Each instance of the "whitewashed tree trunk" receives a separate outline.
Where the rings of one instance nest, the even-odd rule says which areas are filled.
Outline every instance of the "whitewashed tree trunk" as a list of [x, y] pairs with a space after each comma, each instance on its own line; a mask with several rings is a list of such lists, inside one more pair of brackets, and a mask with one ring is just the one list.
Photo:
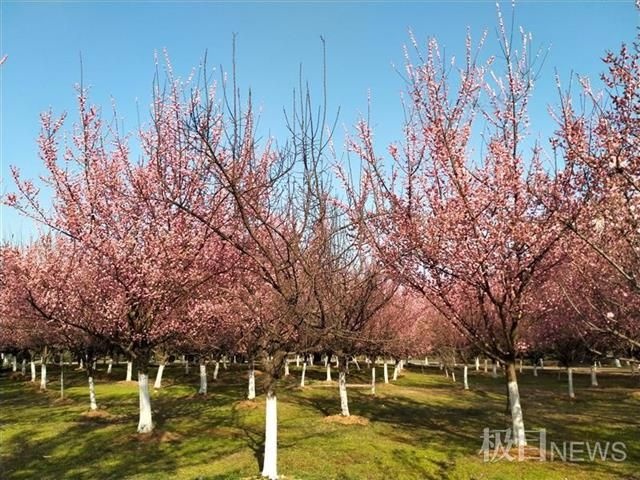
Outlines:
[[305, 361], [304, 361], [302, 366], [302, 370], [300, 383], [300, 387], [305, 387], [305, 379], [307, 362]]
[[451, 372], [452, 374], [452, 380], [455, 384], [456, 380], [455, 371], [453, 368]]
[[206, 395], [207, 393], [207, 375], [206, 362], [202, 360], [201, 360], [199, 368], [200, 368], [200, 383], [199, 394]]
[[184, 364], [185, 368], [185, 373], [187, 376], [190, 372], [190, 363], [188, 359], [186, 359]]
[[332, 381], [331, 370], [331, 364], [330, 362], [326, 362], [326, 380], [327, 382], [331, 382]]
[[399, 365], [397, 361], [394, 367], [393, 377], [393, 381], [397, 381], [399, 369]]
[[150, 433], [153, 429], [152, 416], [148, 378], [147, 374], [139, 372], [138, 374], [139, 396], [139, 423], [137, 429], [138, 433]]
[[216, 381], [217, 381], [219, 372], [219, 368], [220, 362], [216, 360], [215, 364], [213, 376], [213, 380]]
[[113, 359], [111, 358], [110, 357], [108, 361], [107, 374], [111, 374], [112, 372], [113, 363]]
[[277, 474], [277, 399], [274, 391], [268, 391], [266, 401], [265, 430], [264, 461], [262, 475], [270, 480], [277, 480]]
[[133, 362], [130, 360], [128, 360], [127, 363], [126, 382], [131, 382], [132, 380], [132, 372]]
[[448, 380], [450, 378], [449, 373], [449, 371], [447, 367], [445, 365], [444, 369], [445, 375]]
[[492, 367], [492, 375], [491, 373], [492, 378], [497, 378], [497, 363], [498, 362], [494, 361]]
[[522, 374], [523, 370], [523, 361], [521, 357], [519, 360], [519, 373]]
[[325, 355], [324, 358], [324, 366], [326, 367], [329, 362], [329, 358], [328, 355]]
[[41, 364], [41, 373], [40, 390], [46, 390], [47, 388], [47, 366], [44, 360]]
[[571, 399], [575, 398], [574, 386], [573, 383], [573, 368], [569, 367], [567, 370], [568, 378], [568, 384], [569, 396]]
[[425, 366], [429, 366], [429, 361], [427, 356], [425, 356], [425, 358], [424, 362]]
[[538, 375], [538, 368], [537, 364], [534, 364], [533, 369], [533, 373], [534, 377], [537, 377]]
[[63, 399], [64, 397], [64, 363], [61, 356], [60, 363], [60, 398]]
[[525, 429], [522, 410], [521, 406], [515, 366], [512, 362], [506, 365], [506, 374], [508, 386], [509, 402], [511, 412], [512, 424], [512, 437], [515, 446], [520, 447], [526, 446], [526, 442]]
[[388, 367], [388, 363], [386, 359], [383, 362], [383, 371], [384, 383], [387, 384], [389, 383]]
[[371, 392], [374, 396], [376, 393], [376, 372], [375, 367], [374, 365], [371, 369], [371, 377], [372, 375], [371, 382]]
[[296, 357], [296, 367], [299, 368], [300, 366], [300, 355], [297, 354]]
[[253, 362], [252, 361], [250, 368], [249, 375], [248, 394], [247, 399], [251, 400], [255, 399], [256, 395], [255, 386], [255, 370]]
[[479, 357], [476, 356], [475, 359], [475, 371], [478, 372], [480, 368], [480, 361]]
[[314, 361], [313, 354], [312, 354], [308, 356], [309, 360], [309, 365], [312, 366], [314, 365]]
[[165, 367], [165, 363], [164, 361], [159, 365], [154, 384], [154, 389], [159, 389], [161, 388], [163, 372]]
[[226, 371], [228, 367], [227, 366], [227, 358], [225, 354], [222, 358], [223, 367]]
[[24, 377], [26, 374], [26, 359], [23, 358], [21, 362], [21, 373]]
[[17, 357], [16, 355], [12, 355], [12, 372], [17, 372]]
[[95, 388], [94, 380], [92, 376], [89, 376], [88, 379], [89, 388], [90, 410], [97, 410], [97, 405], [96, 401]]
[[97, 367], [97, 360], [94, 360], [92, 366], [92, 370], [95, 371], [96, 371]]
[[79, 370], [83, 370], [84, 368], [84, 363], [82, 357], [79, 362], [78, 370], [79, 368]]
[[30, 362], [31, 378], [31, 382], [33, 382], [35, 383], [37, 378], [37, 374], [35, 361], [32, 359]]
[[285, 360], [284, 369], [284, 375], [285, 377], [290, 375], [289, 364], [289, 363], [288, 359]]
[[484, 373], [487, 373], [488, 371], [488, 361], [485, 357], [484, 362]]
[[468, 377], [468, 367], [465, 363], [463, 373], [463, 378], [464, 388], [465, 390], [469, 390]]
[[540, 366], [541, 370], [544, 370], [544, 359], [542, 358], [540, 358]]
[[594, 387], [598, 387], [597, 372], [596, 365], [594, 361], [594, 365], [591, 368], [591, 386]]
[[346, 382], [346, 373], [342, 368], [339, 374], [339, 387], [341, 407], [341, 416], [350, 416], [349, 412], [348, 401], [347, 389]]

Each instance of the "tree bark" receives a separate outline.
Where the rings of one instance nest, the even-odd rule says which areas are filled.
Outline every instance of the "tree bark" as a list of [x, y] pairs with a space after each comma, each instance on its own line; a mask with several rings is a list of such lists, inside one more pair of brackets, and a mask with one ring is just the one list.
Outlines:
[[199, 394], [206, 395], [207, 393], [207, 377], [206, 360], [202, 358], [201, 357], [199, 365], [200, 377], [200, 383]]
[[526, 440], [523, 416], [520, 399], [515, 363], [511, 361], [506, 364], [506, 374], [508, 397], [511, 414], [512, 424], [512, 437], [515, 446], [521, 447], [526, 446]]
[[165, 366], [166, 361], [165, 363], [164, 359], [159, 365], [154, 384], [154, 389], [160, 389], [161, 387], [163, 373]]

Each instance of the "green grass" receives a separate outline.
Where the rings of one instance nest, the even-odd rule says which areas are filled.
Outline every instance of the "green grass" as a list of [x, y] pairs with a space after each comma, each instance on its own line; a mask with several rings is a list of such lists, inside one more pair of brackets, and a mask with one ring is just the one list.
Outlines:
[[[378, 384], [375, 398], [367, 388], [349, 388], [351, 413], [369, 419], [369, 425], [342, 425], [325, 421], [324, 417], [339, 413], [338, 387], [324, 387], [324, 369], [317, 367], [308, 370], [309, 387], [297, 389], [298, 368], [292, 367], [292, 379], [282, 382], [278, 395], [279, 435], [279, 473], [286, 479], [526, 479], [640, 479], [640, 397], [637, 377], [611, 370], [599, 375], [600, 388], [589, 388], [586, 370], [575, 375], [577, 400], [567, 399], [565, 379], [558, 380], [556, 373], [547, 369], [536, 379], [528, 370], [519, 378], [527, 429], [545, 428], [551, 441], [625, 441], [628, 457], [624, 462], [603, 461], [574, 463], [530, 461], [485, 463], [479, 452], [483, 428], [506, 428], [504, 378], [492, 379], [487, 374], [470, 372], [471, 391], [465, 392], [459, 384], [452, 384], [439, 370], [411, 367], [393, 385]], [[0, 478], [9, 480], [44, 479], [226, 479], [259, 478], [263, 436], [264, 395], [253, 403], [245, 401], [247, 366], [233, 365], [222, 371], [218, 382], [210, 382], [208, 398], [197, 396], [197, 368], [187, 377], [179, 365], [167, 367], [162, 389], [151, 394], [157, 433], [150, 436], [137, 436], [137, 385], [119, 382], [125, 375], [123, 365], [115, 366], [111, 379], [100, 372], [96, 388], [99, 406], [109, 414], [106, 418], [89, 418], [84, 415], [89, 407], [85, 373], [66, 370], [67, 402], [57, 402], [59, 384], [53, 380], [44, 394], [29, 382], [11, 379], [5, 370], [0, 376]], [[355, 384], [368, 382], [369, 369], [357, 372], [353, 368], [348, 380]], [[50, 379], [58, 378], [56, 367], [48, 367]]]

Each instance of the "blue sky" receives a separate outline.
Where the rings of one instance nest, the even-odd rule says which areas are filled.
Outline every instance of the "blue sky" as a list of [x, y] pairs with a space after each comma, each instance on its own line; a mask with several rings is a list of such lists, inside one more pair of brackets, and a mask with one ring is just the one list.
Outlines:
[[[372, 117], [380, 144], [399, 138], [401, 114], [399, 95], [404, 85], [392, 65], [403, 67], [402, 46], [407, 43], [410, 29], [422, 44], [433, 35], [450, 55], [462, 56], [467, 25], [476, 38], [487, 28], [490, 36], [485, 53], [495, 54], [496, 6], [492, 1], [276, 2], [113, 2], [27, 2], [2, 0], [0, 53], [10, 57], [0, 71], [2, 194], [13, 190], [8, 165], [18, 165], [25, 176], [34, 178], [43, 173], [36, 146], [40, 113], [50, 107], [56, 112], [70, 111], [70, 119], [74, 119], [74, 86], [80, 79], [80, 51], [83, 59], [84, 83], [90, 87], [92, 101], [109, 111], [112, 96], [126, 128], [133, 129], [137, 126], [136, 100], [144, 117], [149, 101], [154, 68], [154, 53], [167, 49], [176, 73], [186, 77], [208, 50], [209, 64], [230, 68], [232, 33], [237, 33], [237, 65], [242, 88], [251, 87], [255, 102], [262, 110], [261, 126], [277, 136], [283, 133], [282, 107], [289, 105], [301, 62], [318, 99], [321, 86], [321, 34], [327, 39], [329, 109], [341, 109], [335, 145], [340, 149], [345, 133], [366, 109], [369, 90], [372, 98]], [[534, 44], [549, 50], [531, 106], [532, 130], [546, 140], [554, 128], [547, 114], [547, 106], [558, 100], [553, 76], [556, 68], [566, 83], [572, 71], [594, 77], [602, 71], [601, 58], [607, 49], [616, 49], [622, 41], [632, 42], [638, 23], [638, 12], [631, 1], [521, 1], [516, 4], [516, 23], [533, 33]], [[2, 239], [25, 240], [35, 232], [29, 221], [2, 206]], [[510, 2], [501, 5], [506, 17], [510, 16]]]

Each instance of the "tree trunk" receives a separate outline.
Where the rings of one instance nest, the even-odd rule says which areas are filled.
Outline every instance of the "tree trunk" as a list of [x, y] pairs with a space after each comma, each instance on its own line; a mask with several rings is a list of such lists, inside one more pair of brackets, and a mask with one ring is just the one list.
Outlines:
[[12, 372], [17, 372], [17, 357], [16, 355], [12, 355]]
[[298, 354], [296, 354], [296, 367], [299, 368], [300, 366], [300, 355]]
[[456, 380], [455, 371], [453, 368], [451, 372], [452, 374], [452, 380], [455, 384]]
[[341, 416], [349, 416], [348, 397], [347, 393], [346, 376], [348, 358], [345, 356], [338, 357], [339, 363], [339, 389], [341, 408]]
[[289, 361], [285, 359], [284, 372], [285, 377], [290, 375], [289, 366]]
[[133, 362], [130, 360], [128, 360], [127, 363], [126, 382], [131, 382], [132, 380], [132, 372]]
[[305, 376], [306, 372], [307, 360], [303, 361], [302, 370], [301, 376], [300, 387], [305, 387]]
[[108, 361], [107, 373], [108, 375], [112, 373], [113, 361], [112, 357], [111, 359], [110, 357]]
[[466, 364], [464, 365], [463, 376], [464, 388], [465, 390], [469, 390], [468, 377], [468, 367]]
[[219, 368], [220, 362], [218, 361], [215, 362], [213, 377], [213, 381], [217, 381], [219, 372]]
[[61, 354], [60, 361], [60, 398], [64, 400], [64, 363]]
[[538, 375], [538, 368], [537, 364], [534, 364], [533, 369], [533, 373], [534, 377], [537, 377]]
[[331, 364], [330, 362], [326, 362], [326, 382], [330, 382], [332, 381], [331, 370]]
[[386, 359], [384, 359], [383, 364], [383, 369], [384, 383], [387, 384], [389, 383], [388, 367], [388, 363]]
[[47, 366], [45, 361], [43, 358], [41, 365], [41, 373], [40, 390], [46, 390], [47, 388]]
[[568, 385], [569, 397], [572, 399], [576, 398], [575, 397], [574, 387], [573, 384], [573, 368], [569, 367], [567, 370], [568, 378]]
[[425, 358], [424, 362], [425, 366], [429, 366], [429, 361], [427, 356], [425, 356]]
[[399, 368], [399, 364], [397, 360], [395, 363], [393, 375], [393, 381], [397, 381], [398, 377]]
[[597, 372], [596, 366], [594, 361], [594, 365], [591, 368], [591, 387], [598, 387]]
[[616, 368], [621, 368], [621, 363], [619, 359], [617, 358], [615, 359], [614, 360], [614, 364]]
[[475, 371], [478, 372], [480, 368], [480, 361], [479, 357], [476, 356], [475, 359]]
[[139, 396], [139, 423], [137, 429], [138, 433], [150, 433], [153, 429], [152, 415], [148, 379], [148, 375], [145, 368], [145, 371], [139, 370], [138, 374]]
[[188, 375], [190, 372], [190, 363], [188, 359], [185, 359], [185, 364], [184, 362], [185, 368], [185, 375]]
[[484, 362], [484, 373], [487, 373], [488, 371], [488, 361], [485, 357]]
[[360, 371], [360, 367], [356, 357], [354, 355], [353, 359], [353, 363], [355, 364], [357, 370]]
[[371, 369], [371, 392], [374, 396], [376, 393], [376, 372], [375, 367], [374, 365]]
[[248, 396], [246, 397], [250, 400], [251, 400], [255, 399], [256, 395], [255, 386], [255, 370], [254, 363], [255, 362], [251, 361], [249, 373], [248, 392]]
[[492, 375], [491, 373], [492, 378], [497, 378], [497, 362], [494, 360], [492, 367]]
[[522, 408], [521, 408], [515, 363], [511, 361], [506, 364], [506, 375], [508, 392], [508, 396], [512, 422], [512, 437], [515, 446], [521, 447], [526, 446], [526, 442], [525, 431]]
[[[199, 394], [206, 395], [207, 393], [207, 377], [206, 362], [205, 360], [201, 358], [200, 361], [199, 367], [200, 371], [200, 383]], [[216, 364], [217, 366], [217, 361]]]
[[265, 427], [264, 461], [262, 475], [270, 480], [277, 480], [277, 400], [275, 392], [269, 389], [267, 393], [266, 404]]
[[37, 376], [36, 366], [33, 356], [30, 362], [31, 376], [31, 382], [36, 382]]
[[22, 358], [21, 365], [21, 372], [22, 376], [25, 376], [26, 374], [26, 359], [24, 358]]
[[166, 361], [163, 360], [159, 365], [154, 384], [154, 389], [160, 389], [161, 387], [163, 373], [165, 366]]
[[90, 410], [97, 410], [97, 405], [96, 401], [95, 388], [94, 380], [92, 374], [90, 373], [88, 377], [89, 390], [90, 406]]
[[523, 370], [523, 361], [521, 357], [519, 360], [519, 373], [522, 374]]

